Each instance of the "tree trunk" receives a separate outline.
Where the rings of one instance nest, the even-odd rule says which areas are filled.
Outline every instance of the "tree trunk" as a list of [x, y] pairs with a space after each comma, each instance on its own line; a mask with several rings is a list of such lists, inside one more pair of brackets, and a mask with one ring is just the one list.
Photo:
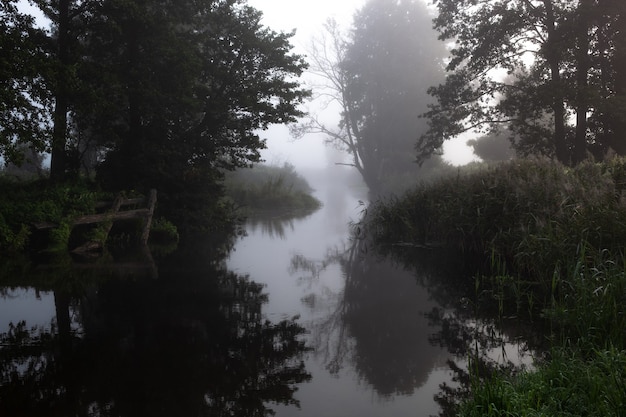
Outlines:
[[614, 0], [614, 5], [617, 16], [615, 38], [614, 40], [615, 48], [614, 64], [615, 78], [615, 101], [617, 108], [615, 112], [613, 127], [614, 146], [614, 150], [621, 155], [626, 155], [626, 28], [626, 2], [623, 0]]
[[565, 113], [564, 98], [560, 70], [560, 62], [558, 52], [558, 38], [552, 0], [543, 0], [546, 11], [546, 25], [548, 33], [548, 37], [545, 48], [545, 57], [548, 63], [550, 70], [552, 92], [553, 96], [552, 101], [552, 107], [554, 114], [554, 134], [553, 139], [556, 158], [564, 164], [569, 165], [570, 161], [565, 134]]
[[577, 12], [577, 40], [576, 61], [577, 65], [576, 86], [576, 132], [573, 147], [572, 163], [577, 164], [581, 162], [586, 158], [587, 144], [587, 112], [589, 108], [588, 79], [588, 73], [590, 66], [589, 52], [590, 42], [589, 36], [590, 18], [593, 6], [592, 0], [581, 0]]
[[59, 0], [58, 9], [58, 20], [57, 25], [58, 35], [57, 54], [58, 52], [55, 92], [55, 106], [53, 116], [53, 129], [51, 159], [50, 176], [53, 181], [58, 182], [63, 181], [65, 177], [67, 161], [66, 151], [67, 133], [67, 115], [69, 107], [69, 66], [70, 62], [69, 45], [69, 14], [70, 0]]

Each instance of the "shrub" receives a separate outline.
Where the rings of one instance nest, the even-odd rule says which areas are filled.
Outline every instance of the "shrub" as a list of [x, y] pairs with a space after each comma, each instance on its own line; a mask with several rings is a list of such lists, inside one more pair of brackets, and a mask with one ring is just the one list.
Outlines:
[[239, 206], [245, 209], [246, 214], [260, 213], [273, 211], [286, 212], [312, 211], [320, 207], [321, 203], [310, 194], [313, 190], [305, 179], [296, 172], [293, 165], [286, 163], [282, 166], [256, 165], [251, 169], [245, 169], [226, 174], [225, 182], [226, 195]]

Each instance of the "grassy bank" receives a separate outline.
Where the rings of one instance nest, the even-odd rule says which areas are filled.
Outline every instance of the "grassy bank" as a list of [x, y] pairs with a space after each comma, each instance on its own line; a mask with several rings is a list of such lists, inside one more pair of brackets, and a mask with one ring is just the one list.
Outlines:
[[[603, 164], [586, 163], [572, 169], [546, 160], [522, 160], [460, 173], [419, 187], [400, 198], [377, 203], [368, 210], [367, 231], [381, 245], [399, 244], [410, 245], [435, 244], [455, 248], [470, 257], [482, 259], [482, 274], [498, 276], [509, 288], [514, 308], [530, 312], [534, 320], [546, 321], [552, 330], [552, 349], [547, 360], [538, 363], [535, 371], [516, 375], [497, 375], [486, 381], [473, 381], [471, 398], [463, 405], [461, 415], [474, 416], [623, 415], [626, 408], [626, 392], [623, 376], [626, 342], [626, 262], [623, 254], [626, 244], [626, 160], [616, 159]], [[622, 370], [616, 373], [613, 367], [620, 365]]]
[[227, 197], [231, 199], [242, 211], [246, 215], [282, 214], [310, 212], [319, 208], [321, 203], [311, 195], [313, 190], [305, 179], [295, 171], [295, 166], [286, 163], [281, 166], [259, 164], [250, 169], [242, 169], [227, 173], [224, 182]]

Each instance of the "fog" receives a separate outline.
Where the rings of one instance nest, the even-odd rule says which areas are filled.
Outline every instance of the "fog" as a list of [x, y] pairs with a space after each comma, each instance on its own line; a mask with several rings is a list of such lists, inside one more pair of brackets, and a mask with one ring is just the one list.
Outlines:
[[[263, 23], [274, 30], [287, 32], [296, 31], [292, 41], [295, 53], [307, 55], [313, 38], [322, 35], [324, 23], [330, 18], [335, 19], [340, 26], [347, 30], [351, 28], [354, 15], [367, 2], [363, 0], [344, 0], [340, 1], [326, 0], [315, 1], [303, 0], [248, 0], [249, 4], [263, 12]], [[281, 125], [271, 127], [260, 135], [267, 140], [268, 148], [261, 153], [263, 158], [267, 163], [278, 164], [288, 161], [294, 164], [300, 170], [307, 170], [325, 168], [340, 162], [345, 162], [346, 155], [336, 152], [328, 152], [324, 149], [329, 146], [324, 144], [325, 135], [309, 134], [297, 141], [291, 136], [287, 127]], [[463, 165], [478, 159], [466, 142], [473, 135], [464, 135], [444, 144], [444, 160], [454, 165]], [[340, 109], [333, 107], [323, 110], [323, 104], [318, 99], [304, 104], [304, 109], [313, 113], [319, 113], [330, 126], [338, 123]], [[310, 84], [313, 78], [311, 74], [305, 74], [303, 79]], [[414, 140], [420, 135], [416, 131]], [[416, 117], [419, 112], [415, 110]]]

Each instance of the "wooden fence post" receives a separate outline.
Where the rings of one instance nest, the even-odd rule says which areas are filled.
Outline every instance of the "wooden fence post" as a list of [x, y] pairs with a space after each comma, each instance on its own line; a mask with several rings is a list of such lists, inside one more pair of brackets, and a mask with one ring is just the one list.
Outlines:
[[157, 192], [154, 188], [150, 190], [147, 206], [148, 208], [148, 213], [144, 222], [144, 226], [141, 237], [141, 243], [145, 245], [148, 240], [151, 227], [152, 219], [157, 198]]

